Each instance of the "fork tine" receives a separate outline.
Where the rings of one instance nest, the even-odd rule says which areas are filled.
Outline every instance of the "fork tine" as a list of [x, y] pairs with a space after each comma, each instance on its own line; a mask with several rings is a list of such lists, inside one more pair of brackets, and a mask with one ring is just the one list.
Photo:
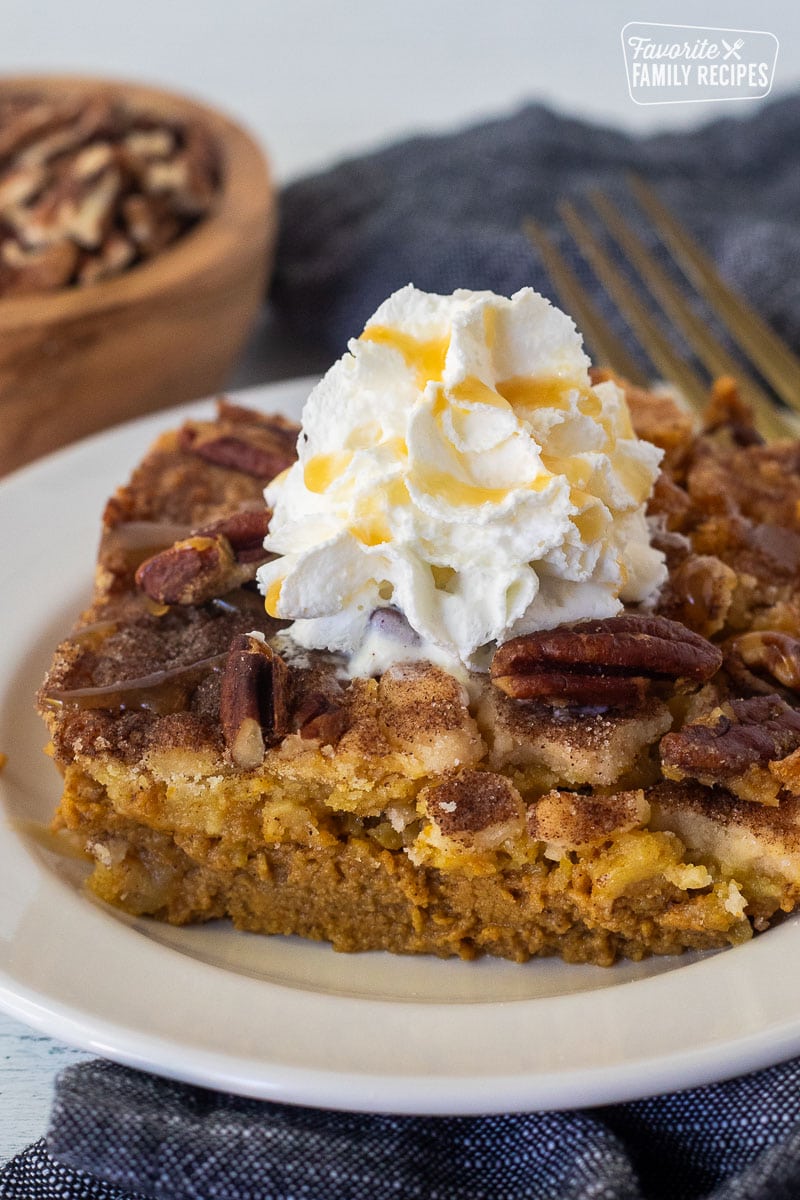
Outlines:
[[534, 219], [526, 219], [523, 223], [523, 231], [537, 250], [566, 308], [575, 318], [579, 328], [590, 345], [595, 360], [613, 368], [632, 383], [644, 387], [648, 386], [646, 376], [596, 307], [588, 298], [578, 279], [543, 228]]
[[704, 409], [707, 398], [707, 389], [693, 368], [678, 355], [643, 305], [639, 295], [618, 270], [606, 253], [599, 240], [571, 203], [564, 201], [558, 207], [558, 212], [582, 253], [588, 258], [597, 277], [611, 297], [664, 378], [675, 383], [698, 411]]
[[723, 282], [711, 260], [665, 206], [652, 187], [636, 176], [631, 176], [629, 181], [634, 194], [665, 242], [669, 246], [685, 273], [705, 296], [711, 306], [727, 324], [736, 340], [785, 403], [800, 412], [800, 360], [749, 304]]
[[682, 332], [712, 376], [731, 376], [737, 379], [744, 398], [752, 406], [762, 433], [768, 437], [785, 437], [793, 433], [788, 422], [753, 377], [727, 350], [702, 322], [698, 321], [680, 290], [646, 248], [637, 235], [617, 211], [606, 195], [595, 190], [589, 193], [591, 203], [613, 237], [624, 251], [628, 260], [636, 269], [643, 283]]

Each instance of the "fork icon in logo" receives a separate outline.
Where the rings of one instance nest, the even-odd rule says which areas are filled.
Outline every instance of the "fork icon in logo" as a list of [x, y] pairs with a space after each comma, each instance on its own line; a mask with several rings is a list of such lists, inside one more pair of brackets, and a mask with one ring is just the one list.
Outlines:
[[721, 40], [726, 52], [724, 55], [724, 60], [728, 59], [732, 56], [739, 60], [742, 58], [739, 52], [745, 44], [744, 39], [738, 38], [732, 45], [723, 38]]

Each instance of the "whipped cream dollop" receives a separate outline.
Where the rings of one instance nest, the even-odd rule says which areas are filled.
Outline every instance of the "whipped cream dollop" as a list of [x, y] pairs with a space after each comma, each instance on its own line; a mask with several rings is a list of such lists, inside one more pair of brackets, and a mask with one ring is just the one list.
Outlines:
[[[491, 649], [514, 636], [579, 619], [612, 616], [626, 603], [646, 602], [655, 596], [666, 575], [663, 556], [650, 545], [644, 509], [659, 469], [661, 450], [635, 436], [622, 390], [613, 381], [591, 386], [582, 341], [569, 317], [529, 287], [506, 299], [492, 293], [460, 290], [449, 296], [422, 293], [409, 284], [385, 301], [310, 395], [303, 410], [298, 462], [269, 485], [264, 496], [274, 512], [265, 546], [278, 557], [258, 570], [269, 613], [293, 621], [288, 634], [302, 647], [335, 650], [350, 656], [350, 674], [380, 673], [392, 658], [427, 658], [451, 668], [485, 669]], [[372, 614], [385, 609], [399, 610], [410, 628], [406, 637], [389, 636]]]

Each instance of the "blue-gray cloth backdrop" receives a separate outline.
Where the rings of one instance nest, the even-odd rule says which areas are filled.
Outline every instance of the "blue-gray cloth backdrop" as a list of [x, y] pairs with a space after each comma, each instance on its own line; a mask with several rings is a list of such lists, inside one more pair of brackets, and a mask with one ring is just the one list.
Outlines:
[[337, 357], [383, 299], [408, 281], [428, 291], [449, 292], [458, 287], [489, 288], [506, 295], [529, 284], [555, 299], [555, 288], [522, 231], [523, 219], [531, 214], [548, 225], [590, 292], [616, 323], [621, 337], [627, 334], [557, 220], [555, 206], [563, 196], [579, 198], [595, 186], [607, 191], [636, 222], [637, 210], [624, 179], [632, 171], [650, 181], [712, 253], [722, 271], [795, 347], [800, 347], [800, 94], [768, 103], [756, 104], [746, 119], [722, 118], [690, 133], [664, 133], [644, 138], [570, 119], [539, 105], [527, 106], [514, 115], [452, 134], [414, 138], [299, 181], [285, 188], [272, 297], [278, 309], [299, 333]]

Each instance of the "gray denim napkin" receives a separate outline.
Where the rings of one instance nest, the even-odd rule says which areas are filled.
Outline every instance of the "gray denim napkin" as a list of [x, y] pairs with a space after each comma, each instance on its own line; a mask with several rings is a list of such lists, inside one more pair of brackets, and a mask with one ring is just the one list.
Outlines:
[[293, 183], [283, 192], [281, 229], [272, 297], [284, 318], [310, 341], [338, 356], [386, 295], [409, 282], [427, 291], [449, 292], [458, 287], [489, 288], [506, 295], [528, 284], [557, 300], [546, 271], [521, 231], [522, 218], [531, 214], [549, 226], [589, 292], [626, 339], [630, 336], [556, 220], [555, 204], [563, 196], [579, 197], [596, 185], [610, 193], [636, 222], [637, 210], [624, 181], [626, 173], [634, 170], [653, 183], [715, 258], [723, 274], [745, 294], [787, 340], [800, 348], [800, 95], [794, 94], [770, 103], [756, 104], [746, 119], [722, 118], [691, 132], [665, 133], [643, 138], [574, 120], [535, 104], [511, 116], [445, 136], [415, 138]]
[[[100, 1061], [71, 1067], [59, 1078], [48, 1141], [37, 1143], [0, 1171], [0, 1196], [22, 1200], [124, 1200], [155, 1196], [159, 1200], [549, 1200], [796, 1200], [800, 1195], [800, 1059], [754, 1075], [685, 1093], [590, 1111], [452, 1119], [350, 1115], [250, 1101], [173, 1083]], [[791, 342], [800, 347], [800, 95], [753, 107], [746, 120], [722, 119], [694, 132], [638, 138], [571, 120], [539, 106], [453, 135], [412, 139], [291, 185], [282, 196], [283, 222], [273, 294], [279, 312], [307, 338], [337, 355], [388, 293], [410, 281], [425, 289], [445, 292], [461, 286], [510, 292], [529, 283], [549, 293], [550, 283], [518, 226], [529, 213], [556, 228], [554, 200], [600, 183], [627, 205], [622, 175], [633, 168], [655, 183], [716, 257], [721, 268]], [[588, 290], [605, 303], [591, 274], [577, 261]], [[574, 253], [559, 230], [564, 253]]]
[[478, 1118], [424, 1118], [338, 1113], [242, 1099], [168, 1081], [105, 1062], [87, 1062], [70, 1067], [59, 1077], [48, 1140], [34, 1145], [0, 1172], [0, 1197], [14, 1200], [257, 1200], [637, 1200], [796, 1200], [800, 1193], [800, 1061], [794, 1061], [726, 1083], [659, 1098], [572, 1113], [513, 1114]]

